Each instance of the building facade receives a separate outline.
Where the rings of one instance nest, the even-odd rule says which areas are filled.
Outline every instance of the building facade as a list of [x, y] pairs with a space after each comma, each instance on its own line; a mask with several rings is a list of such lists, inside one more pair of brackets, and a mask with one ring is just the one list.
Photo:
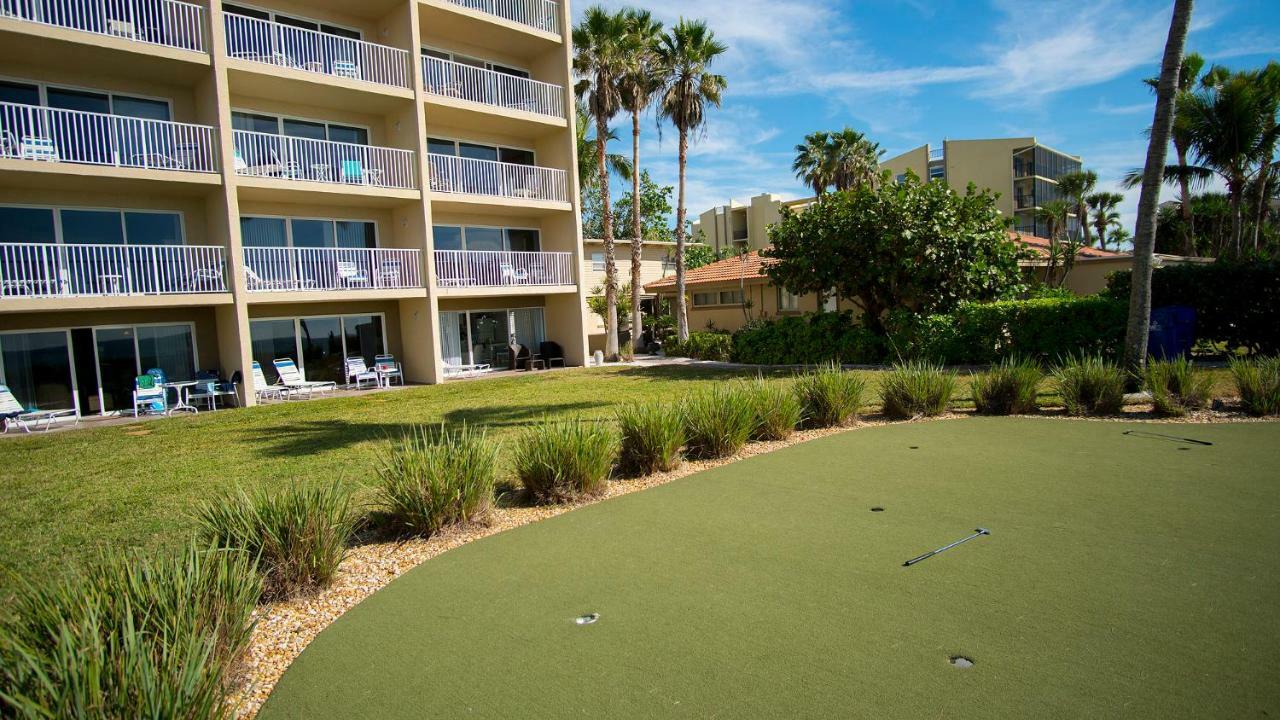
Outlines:
[[273, 382], [272, 358], [293, 357], [311, 380], [345, 381], [345, 356], [394, 354], [410, 382], [439, 383], [453, 366], [495, 361], [513, 334], [524, 345], [558, 341], [569, 364], [583, 364], [588, 350], [574, 134], [569, 9], [565, 0], [264, 0], [194, 3], [177, 0], [80, 0], [74, 3], [17, 1], [0, 14], [0, 377], [26, 406], [76, 408], [83, 416], [130, 409], [134, 376], [156, 366], [179, 380], [204, 369], [239, 378], [244, 404], [254, 403], [251, 361], [260, 362]]
[[[656, 295], [646, 290], [647, 284], [666, 277], [675, 277], [675, 242], [645, 241], [641, 248], [641, 270], [642, 310], [649, 314], [655, 311], [652, 303]], [[602, 296], [606, 280], [603, 239], [585, 238], [584, 242], [584, 259], [582, 273], [582, 284], [589, 296]], [[632, 245], [630, 239], [616, 239], [615, 244], [615, 255], [620, 289], [630, 283]], [[604, 351], [607, 328], [602, 317], [594, 313], [589, 313], [587, 325], [589, 352]], [[620, 315], [619, 320], [621, 326], [628, 324], [630, 319]]]
[[787, 201], [777, 194], [764, 193], [753, 197], [745, 204], [732, 200], [726, 205], [713, 207], [701, 213], [691, 227], [693, 240], [712, 246], [717, 252], [726, 251], [738, 252], [762, 249], [769, 244], [768, 228], [780, 220], [782, 206], [799, 209], [813, 202], [814, 197]]
[[946, 181], [956, 192], [963, 193], [971, 181], [980, 189], [990, 189], [1000, 194], [997, 204], [1000, 210], [1016, 220], [1014, 228], [1019, 232], [1042, 237], [1048, 235], [1044, 221], [1037, 217], [1037, 211], [1049, 200], [1064, 199], [1058, 189], [1057, 180], [1062, 175], [1082, 170], [1082, 158], [1049, 148], [1032, 137], [1015, 138], [971, 140], [945, 140], [940, 147], [924, 145], [884, 161], [880, 164], [899, 178], [909, 170], [922, 179]]

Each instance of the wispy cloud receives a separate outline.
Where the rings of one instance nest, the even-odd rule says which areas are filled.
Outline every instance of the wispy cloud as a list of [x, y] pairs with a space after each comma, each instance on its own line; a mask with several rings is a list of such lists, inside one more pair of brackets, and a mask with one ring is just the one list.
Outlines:
[[1154, 98], [1151, 101], [1117, 106], [1111, 105], [1105, 101], [1100, 101], [1092, 110], [1093, 113], [1108, 115], [1121, 115], [1152, 114], [1154, 111]]

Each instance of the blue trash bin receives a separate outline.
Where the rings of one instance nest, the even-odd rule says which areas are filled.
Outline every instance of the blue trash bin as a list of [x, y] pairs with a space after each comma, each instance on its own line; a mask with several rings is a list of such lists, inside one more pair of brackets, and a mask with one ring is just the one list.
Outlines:
[[1152, 309], [1148, 343], [1148, 353], [1150, 357], [1163, 360], [1189, 356], [1195, 341], [1195, 331], [1196, 311], [1193, 307], [1175, 305]]

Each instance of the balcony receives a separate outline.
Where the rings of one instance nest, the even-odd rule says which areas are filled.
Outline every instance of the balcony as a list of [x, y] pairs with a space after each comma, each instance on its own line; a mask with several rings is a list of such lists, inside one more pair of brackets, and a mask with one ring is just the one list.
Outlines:
[[928, 154], [928, 158], [930, 161], [943, 160], [945, 152], [944, 148], [930, 148]]
[[477, 195], [568, 203], [566, 177], [564, 170], [460, 157], [433, 153], [428, 156], [431, 191], [436, 193]]
[[435, 250], [434, 254], [437, 283], [442, 288], [534, 287], [566, 286], [575, 284], [572, 255], [568, 252], [465, 251], [451, 250]]
[[425, 55], [422, 59], [425, 92], [433, 97], [458, 99], [497, 108], [521, 111], [563, 120], [565, 116], [564, 94], [561, 86], [533, 80]]
[[560, 34], [559, 4], [551, 0], [446, 0], [452, 4], [466, 8], [476, 10], [549, 33]]
[[0, 298], [56, 298], [226, 293], [223, 247], [217, 246], [161, 245], [114, 245], [23, 243], [0, 243]]
[[397, 88], [410, 89], [408, 55], [406, 51], [395, 48], [239, 15], [224, 14], [228, 56], [233, 58], [271, 66], [349, 80], [363, 81]]
[[233, 136], [235, 151], [235, 171], [237, 175], [278, 179], [293, 181], [405, 190], [417, 190], [414, 151], [288, 136], [235, 129]]
[[1034, 209], [1036, 206], [1035, 195], [1015, 195], [1015, 210], [1021, 210]]
[[420, 267], [420, 251], [411, 249], [359, 248], [245, 247], [244, 252], [246, 283], [248, 292], [269, 292], [274, 291], [299, 292], [365, 290], [410, 290], [423, 288]]
[[0, 16], [155, 45], [206, 53], [203, 34], [204, 7], [175, 0], [4, 0]]

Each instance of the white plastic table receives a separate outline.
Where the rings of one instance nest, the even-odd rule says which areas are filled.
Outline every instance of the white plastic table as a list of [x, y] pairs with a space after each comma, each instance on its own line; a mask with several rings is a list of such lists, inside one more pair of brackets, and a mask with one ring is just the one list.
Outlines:
[[199, 412], [197, 408], [187, 402], [187, 397], [190, 388], [198, 384], [199, 381], [193, 380], [187, 381], [175, 381], [163, 383], [162, 387], [175, 390], [177, 401], [173, 406], [168, 409], [170, 413], [178, 411], [189, 411], [195, 414]]

